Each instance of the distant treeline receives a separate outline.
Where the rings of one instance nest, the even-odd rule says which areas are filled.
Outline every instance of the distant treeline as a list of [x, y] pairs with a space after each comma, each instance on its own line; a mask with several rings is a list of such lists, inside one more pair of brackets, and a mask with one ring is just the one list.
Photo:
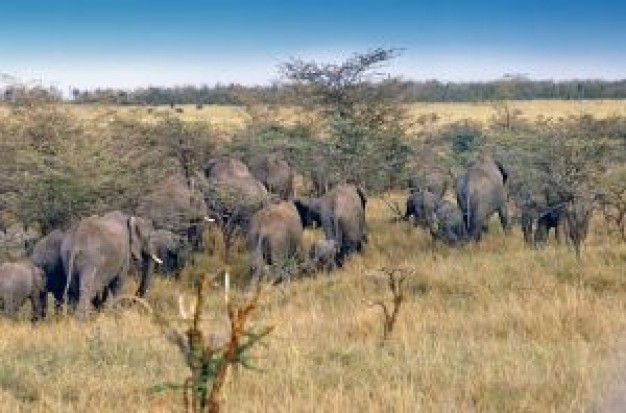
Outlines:
[[[557, 99], [571, 100], [582, 99], [626, 99], [626, 79], [617, 81], [587, 80], [557, 81], [539, 81], [522, 78], [506, 78], [501, 80], [482, 82], [407, 81], [396, 79], [390, 79], [366, 85], [370, 92], [374, 92], [381, 98], [403, 103], [424, 102], [468, 102], [510, 99], [514, 100]], [[99, 88], [92, 90], [73, 89], [70, 99], [79, 103], [104, 103], [149, 105], [180, 104], [221, 104], [238, 105], [250, 103], [281, 104], [294, 104], [301, 103], [301, 94], [291, 85], [278, 83], [268, 86], [244, 86], [236, 84], [207, 86], [152, 87], [129, 90]], [[6, 88], [0, 98], [9, 101], [19, 97], [21, 90]], [[39, 88], [38, 93], [48, 92], [52, 100], [58, 100], [61, 94], [58, 90]]]

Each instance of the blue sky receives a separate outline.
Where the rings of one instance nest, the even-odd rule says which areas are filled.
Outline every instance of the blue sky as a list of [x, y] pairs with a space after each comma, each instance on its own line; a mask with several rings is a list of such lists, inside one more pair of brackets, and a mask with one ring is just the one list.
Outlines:
[[0, 71], [27, 81], [35, 79], [62, 87], [129, 87], [159, 85], [228, 83], [261, 84], [278, 79], [277, 64], [292, 56], [333, 61], [373, 47], [401, 47], [406, 51], [388, 67], [390, 72], [410, 79], [471, 80], [490, 80], [508, 73], [524, 73], [533, 78], [548, 79], [597, 78], [614, 79], [626, 77], [626, 1], [597, 0], [588, 2], [558, 0], [424, 1], [381, 0], [339, 1], [250, 1], [38, 0], [3, 0], [0, 4]]

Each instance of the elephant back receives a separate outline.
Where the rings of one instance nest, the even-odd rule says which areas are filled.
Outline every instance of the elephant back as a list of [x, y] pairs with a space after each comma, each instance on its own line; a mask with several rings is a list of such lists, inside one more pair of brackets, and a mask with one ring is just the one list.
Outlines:
[[28, 260], [23, 260], [21, 261], [4, 263], [0, 265], [0, 291], [9, 291], [22, 292], [26, 294], [34, 288], [43, 287], [43, 280], [37, 280], [37, 276], [42, 277], [42, 271]]
[[365, 214], [364, 203], [357, 188], [351, 184], [340, 184], [325, 196], [331, 200], [331, 212], [334, 217], [335, 221], [340, 222], [344, 228], [345, 235], [350, 238], [354, 238], [354, 241], [359, 241], [365, 230]]
[[264, 185], [251, 174], [247, 166], [240, 161], [230, 158], [212, 162], [206, 169], [206, 181], [204, 185], [204, 198], [210, 211], [223, 218], [235, 214], [248, 217], [262, 207], [268, 200], [268, 193]]
[[137, 210], [137, 215], [151, 219], [156, 227], [169, 230], [179, 234], [184, 233], [194, 222], [198, 222], [204, 219], [207, 215], [208, 211], [201, 192], [197, 190], [189, 188], [184, 177], [178, 175], [174, 175], [165, 180], [163, 184], [159, 186], [140, 200]]
[[240, 178], [251, 177], [252, 175], [248, 167], [241, 161], [237, 159], [228, 157], [211, 160], [205, 168], [205, 174], [207, 178], [220, 180], [226, 178]]
[[46, 273], [50, 273], [62, 266], [61, 257], [61, 245], [65, 236], [64, 232], [58, 229], [51, 232], [39, 240], [34, 246], [31, 256], [31, 260], [33, 264], [43, 269]]
[[250, 161], [250, 170], [253, 176], [265, 185], [266, 189], [271, 192], [278, 194], [284, 199], [291, 197], [293, 190], [293, 180], [294, 174], [288, 162], [281, 153], [271, 153], [253, 157]]

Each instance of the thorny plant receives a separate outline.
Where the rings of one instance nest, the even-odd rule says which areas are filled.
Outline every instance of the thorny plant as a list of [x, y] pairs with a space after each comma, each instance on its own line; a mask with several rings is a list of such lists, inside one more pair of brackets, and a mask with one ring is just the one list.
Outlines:
[[404, 282], [408, 276], [412, 275], [415, 271], [413, 269], [405, 268], [386, 268], [384, 267], [379, 270], [387, 275], [387, 284], [392, 294], [392, 305], [391, 310], [382, 300], [369, 303], [373, 306], [379, 306], [383, 312], [383, 334], [381, 344], [382, 346], [387, 341], [391, 334], [395, 325], [402, 303], [405, 297], [404, 292]]
[[228, 293], [229, 275], [225, 272], [226, 292], [225, 298], [230, 324], [230, 333], [228, 338], [215, 334], [206, 334], [201, 327], [205, 295], [204, 291], [209, 279], [206, 273], [201, 274], [197, 287], [195, 302], [192, 306], [192, 317], [184, 308], [182, 296], [179, 296], [179, 310], [182, 320], [191, 321], [191, 325], [185, 332], [181, 331], [160, 315], [153, 312], [146, 302], [136, 297], [129, 297], [147, 307], [154, 316], [154, 320], [161, 328], [166, 339], [178, 347], [184, 357], [191, 374], [182, 384], [167, 383], [156, 386], [155, 391], [182, 389], [184, 393], [184, 402], [186, 411], [196, 413], [216, 413], [220, 411], [220, 395], [230, 366], [239, 365], [249, 369], [256, 369], [250, 363], [248, 354], [251, 348], [272, 332], [274, 327], [265, 327], [256, 333], [245, 328], [250, 316], [257, 307], [263, 290], [261, 284], [248, 296], [241, 300], [230, 300]]

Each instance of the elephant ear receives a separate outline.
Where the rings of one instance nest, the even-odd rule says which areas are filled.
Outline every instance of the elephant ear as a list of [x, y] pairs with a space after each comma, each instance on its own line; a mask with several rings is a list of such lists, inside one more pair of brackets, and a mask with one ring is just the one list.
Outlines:
[[129, 242], [131, 255], [136, 261], [141, 261], [141, 251], [142, 247], [140, 230], [137, 218], [131, 215], [128, 220]]

